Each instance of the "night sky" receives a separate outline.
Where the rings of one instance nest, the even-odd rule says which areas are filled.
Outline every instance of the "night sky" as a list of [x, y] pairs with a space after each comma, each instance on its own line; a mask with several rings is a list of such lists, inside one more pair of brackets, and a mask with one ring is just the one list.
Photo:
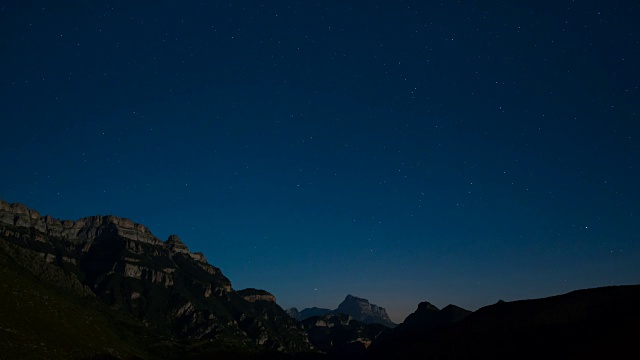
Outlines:
[[200, 251], [231, 280], [234, 288], [257, 287], [273, 292], [282, 307], [335, 307], [349, 293], [385, 307], [397, 323], [426, 299], [439, 307], [452, 303], [473, 310], [496, 301], [548, 296], [586, 287], [640, 283], [640, 6], [637, 1], [587, 1], [202, 1], [3, 1], [0, 7], [0, 197], [66, 220], [109, 213], [142, 223], [163, 240], [177, 233], [192, 251]]

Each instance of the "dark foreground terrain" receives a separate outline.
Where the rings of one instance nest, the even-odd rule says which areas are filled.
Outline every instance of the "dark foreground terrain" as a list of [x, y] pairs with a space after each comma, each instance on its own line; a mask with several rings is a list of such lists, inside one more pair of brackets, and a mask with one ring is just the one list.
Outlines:
[[502, 302], [481, 308], [458, 321], [447, 321], [456, 317], [453, 310], [441, 315], [432, 310], [420, 309], [413, 315], [420, 313], [421, 318], [409, 324], [410, 317], [399, 327], [385, 334], [370, 349], [370, 355], [376, 359], [467, 359], [471, 358], [496, 359], [526, 359], [559, 358], [566, 359], [625, 358], [626, 354], [637, 353], [637, 339], [640, 334], [639, 323], [640, 285], [609, 287], [581, 290], [542, 299]]
[[[90, 217], [74, 221], [62, 221], [45, 216], [20, 204], [9, 204], [0, 200], [0, 359], [392, 359], [445, 359], [622, 358], [638, 352], [637, 340], [640, 335], [640, 285], [586, 289], [548, 298], [497, 303], [472, 312], [452, 305], [439, 309], [425, 301], [401, 324], [394, 328], [358, 320], [368, 318], [355, 314], [328, 313], [297, 321], [277, 305], [275, 297], [267, 291], [255, 289], [234, 290], [229, 280], [200, 253], [192, 253], [175, 235], [161, 242], [143, 226], [115, 216]], [[364, 299], [348, 296], [345, 300], [347, 304], [370, 304]], [[372, 306], [368, 310], [382, 314], [383, 309]]]

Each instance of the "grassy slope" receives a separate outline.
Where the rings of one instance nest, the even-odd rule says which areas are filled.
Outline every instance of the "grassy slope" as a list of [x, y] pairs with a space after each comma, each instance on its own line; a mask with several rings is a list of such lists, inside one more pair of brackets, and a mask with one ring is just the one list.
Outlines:
[[3, 256], [0, 262], [0, 291], [2, 298], [0, 305], [0, 352], [2, 358], [21, 359], [77, 359], [109, 354], [118, 358], [127, 358], [139, 356], [146, 358], [146, 354], [130, 345], [132, 334], [119, 328], [118, 324], [100, 309], [99, 305], [91, 298], [84, 299], [66, 294], [41, 282], [34, 276], [20, 269], [7, 258]]
[[249, 347], [242, 341], [227, 337], [203, 340], [180, 340], [167, 338], [142, 325], [140, 321], [107, 306], [91, 295], [91, 291], [83, 287], [73, 275], [66, 273], [59, 267], [46, 263], [42, 257], [31, 251], [17, 246], [0, 237], [0, 359], [160, 359], [289, 358], [290, 356], [275, 353], [271, 354], [258, 352], [257, 348]]

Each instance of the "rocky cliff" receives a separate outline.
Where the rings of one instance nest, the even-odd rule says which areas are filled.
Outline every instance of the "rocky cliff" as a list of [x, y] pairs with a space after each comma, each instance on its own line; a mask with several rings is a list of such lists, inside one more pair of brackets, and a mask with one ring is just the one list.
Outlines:
[[140, 250], [143, 244], [153, 245], [162, 250], [168, 250], [173, 253], [181, 253], [206, 264], [207, 262], [202, 253], [191, 253], [185, 244], [181, 242], [177, 235], [171, 235], [167, 241], [163, 242], [152, 234], [146, 226], [136, 223], [131, 220], [110, 215], [104, 216], [92, 216], [74, 220], [61, 220], [46, 216], [41, 216], [38, 211], [30, 209], [22, 204], [16, 203], [10, 204], [0, 199], [0, 224], [24, 228], [33, 228], [39, 232], [32, 240], [45, 242], [45, 236], [60, 238], [73, 243], [82, 243], [86, 246], [81, 250], [87, 252], [98, 237], [108, 233], [127, 240], [132, 251]]
[[[172, 235], [165, 241], [158, 239], [145, 226], [124, 218], [113, 216], [93, 216], [75, 220], [60, 220], [46, 216], [21, 204], [11, 204], [0, 200], [0, 241], [6, 245], [1, 248], [16, 254], [33, 254], [59, 269], [74, 284], [73, 288], [96, 297], [112, 308], [128, 313], [159, 333], [182, 339], [231, 339], [264, 349], [288, 351], [305, 351], [311, 348], [303, 328], [288, 316], [275, 302], [275, 297], [267, 292], [253, 289], [239, 293], [233, 290], [231, 283], [218, 268], [208, 263], [203, 254], [191, 252], [178, 236]], [[30, 263], [23, 260], [22, 265], [29, 269]]]
[[247, 301], [254, 303], [258, 301], [264, 301], [269, 302], [276, 303], [276, 299], [274, 295], [264, 290], [257, 289], [251, 288], [246, 288], [248, 289], [239, 290], [238, 293], [241, 296]]
[[366, 299], [361, 298], [351, 295], [347, 295], [345, 299], [338, 307], [335, 311], [337, 313], [347, 314], [352, 316], [356, 320], [366, 323], [378, 323], [390, 327], [397, 325], [393, 323], [386, 312], [384, 308], [371, 303]]

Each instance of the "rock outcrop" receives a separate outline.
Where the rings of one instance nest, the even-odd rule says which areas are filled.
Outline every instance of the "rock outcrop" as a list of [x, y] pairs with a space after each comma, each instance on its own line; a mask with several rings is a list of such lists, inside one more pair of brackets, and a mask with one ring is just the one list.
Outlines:
[[[170, 235], [165, 243], [153, 235], [147, 227], [141, 224], [135, 223], [132, 220], [111, 215], [86, 217], [76, 220], [61, 220], [53, 218], [49, 215], [41, 216], [39, 212], [31, 209], [22, 204], [16, 203], [10, 204], [0, 199], [0, 224], [36, 229], [44, 235], [61, 238], [73, 242], [80, 242], [89, 244], [82, 250], [87, 251], [94, 240], [106, 232], [114, 232], [119, 236], [125, 239], [157, 246], [175, 253], [183, 253], [195, 259], [207, 263], [203, 253], [191, 253], [186, 245], [181, 241], [177, 235]], [[135, 250], [134, 244], [131, 250]]]
[[239, 295], [243, 297], [246, 301], [254, 303], [257, 301], [264, 301], [276, 303], [276, 299], [274, 295], [264, 290], [257, 289], [251, 288], [241, 290], [237, 291]]

